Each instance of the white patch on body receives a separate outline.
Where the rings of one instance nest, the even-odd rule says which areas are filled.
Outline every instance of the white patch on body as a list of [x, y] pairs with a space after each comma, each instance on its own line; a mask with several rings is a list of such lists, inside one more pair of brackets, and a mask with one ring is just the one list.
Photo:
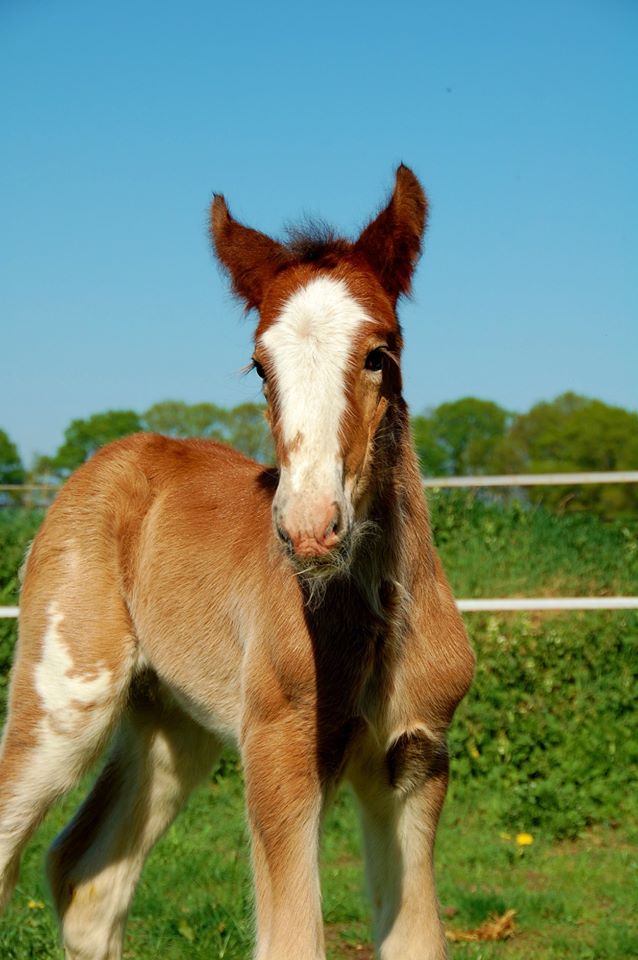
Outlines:
[[54, 717], [56, 727], [62, 726], [66, 728], [74, 719], [78, 705], [93, 705], [98, 706], [108, 700], [111, 690], [111, 672], [103, 666], [93, 671], [93, 676], [73, 675], [74, 664], [68, 648], [62, 637], [60, 628], [64, 617], [56, 603], [52, 603], [49, 608], [47, 626], [43, 640], [42, 656], [35, 668], [35, 687], [40, 697], [45, 711]]
[[338, 489], [341, 485], [340, 423], [346, 407], [345, 376], [355, 337], [371, 318], [352, 295], [344, 281], [320, 275], [291, 296], [278, 318], [261, 337], [261, 342], [268, 352], [275, 370], [284, 440], [290, 447], [288, 475], [289, 491], [293, 496]]

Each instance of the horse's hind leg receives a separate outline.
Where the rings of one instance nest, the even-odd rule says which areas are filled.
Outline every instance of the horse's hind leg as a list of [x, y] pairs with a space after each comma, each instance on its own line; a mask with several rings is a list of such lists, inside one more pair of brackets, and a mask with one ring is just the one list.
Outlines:
[[69, 960], [118, 960], [121, 956], [125, 923], [137, 880], [150, 849], [176, 816], [193, 788], [210, 769], [220, 750], [219, 741], [190, 719], [158, 690], [152, 680], [146, 685], [141, 679], [134, 684], [131, 702], [125, 713], [109, 759], [89, 796], [72, 821], [54, 843], [48, 857], [49, 880], [60, 918], [66, 955]]
[[133, 668], [135, 646], [126, 609], [117, 594], [90, 596], [90, 614], [87, 599], [76, 602], [69, 588], [59, 591], [58, 600], [33, 600], [27, 604], [20, 625], [20, 636], [12, 678], [8, 717], [0, 752], [0, 909], [5, 905], [17, 881], [22, 849], [52, 803], [73, 787], [104, 746], [123, 704]]

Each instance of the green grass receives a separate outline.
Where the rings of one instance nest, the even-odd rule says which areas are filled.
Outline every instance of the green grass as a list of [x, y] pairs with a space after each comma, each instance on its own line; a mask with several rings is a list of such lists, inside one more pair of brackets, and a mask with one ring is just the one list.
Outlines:
[[561, 516], [544, 509], [523, 507], [516, 501], [506, 504], [488, 501], [462, 491], [428, 490], [428, 499], [436, 542], [453, 589], [457, 597], [531, 596], [573, 596], [635, 594], [638, 582], [638, 518], [605, 523], [592, 514], [568, 514]]
[[[436, 849], [439, 890], [448, 925], [456, 929], [476, 928], [492, 914], [516, 909], [517, 935], [506, 943], [452, 944], [452, 958], [535, 960], [626, 960], [638, 950], [635, 903], [638, 892], [638, 813], [632, 781], [638, 740], [635, 731], [635, 639], [638, 619], [633, 614], [591, 613], [546, 617], [467, 617], [480, 658], [476, 684], [457, 714], [451, 738], [453, 778]], [[197, 793], [153, 853], [143, 875], [130, 922], [126, 956], [132, 960], [222, 958], [248, 960], [252, 939], [250, 870], [240, 773], [234, 760], [228, 759]], [[340, 793], [327, 818], [323, 842], [324, 909], [330, 960], [371, 960], [369, 914], [364, 894], [358, 827], [348, 790]], [[12, 960], [57, 958], [56, 934], [51, 911], [40, 907], [47, 897], [41, 873], [44, 849], [80, 800], [80, 791], [54, 809], [27, 851], [21, 882], [7, 914], [0, 922], [0, 957]], [[535, 838], [531, 847], [517, 846], [516, 833], [525, 831]]]
[[[638, 952], [635, 900], [638, 889], [638, 829], [630, 824], [589, 829], [578, 840], [551, 844], [538, 837], [531, 847], [521, 847], [486, 826], [482, 808], [467, 808], [462, 799], [454, 796], [445, 811], [437, 848], [439, 890], [447, 926], [458, 931], [476, 927], [492, 914], [515, 908], [516, 936], [507, 942], [451, 945], [452, 958], [531, 960], [626, 960]], [[130, 920], [125, 955], [130, 960], [214, 960], [248, 960], [251, 947], [251, 894], [248, 850], [240, 778], [231, 763], [225, 776], [213, 778], [193, 796], [189, 806], [154, 850], [142, 878]], [[329, 813], [324, 834], [322, 876], [329, 959], [371, 958], [369, 916], [363, 889], [358, 827], [350, 794], [342, 790]], [[54, 925], [43, 882], [41, 865], [45, 846], [71, 812], [80, 795], [73, 796], [53, 812], [27, 851], [21, 881], [8, 911], [0, 924], [0, 956], [5, 960], [51, 960], [59, 956]]]

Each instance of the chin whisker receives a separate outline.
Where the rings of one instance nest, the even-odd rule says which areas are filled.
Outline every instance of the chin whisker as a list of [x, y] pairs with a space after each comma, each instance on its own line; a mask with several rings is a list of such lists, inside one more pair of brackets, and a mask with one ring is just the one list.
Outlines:
[[311, 609], [315, 609], [323, 603], [328, 585], [333, 579], [351, 577], [357, 564], [364, 560], [380, 533], [380, 527], [373, 521], [355, 521], [349, 533], [343, 540], [337, 549], [325, 557], [319, 558], [298, 558], [288, 550], [286, 551], [294, 576], [299, 580], [303, 590], [306, 605]]

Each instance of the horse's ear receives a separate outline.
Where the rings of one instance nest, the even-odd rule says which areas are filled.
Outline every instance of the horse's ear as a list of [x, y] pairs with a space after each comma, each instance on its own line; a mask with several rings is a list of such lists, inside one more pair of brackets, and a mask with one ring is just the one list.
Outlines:
[[267, 285], [279, 270], [289, 262], [291, 258], [285, 247], [264, 234], [243, 225], [232, 217], [223, 195], [215, 194], [211, 208], [210, 234], [217, 258], [230, 275], [234, 292], [244, 300], [248, 309], [259, 308]]
[[421, 250], [421, 241], [425, 227], [427, 214], [427, 199], [419, 180], [409, 168], [402, 164], [397, 169], [394, 191], [387, 205], [363, 231], [355, 244], [355, 251], [361, 254], [376, 273], [386, 291], [395, 303], [400, 295], [409, 293], [413, 271]]

